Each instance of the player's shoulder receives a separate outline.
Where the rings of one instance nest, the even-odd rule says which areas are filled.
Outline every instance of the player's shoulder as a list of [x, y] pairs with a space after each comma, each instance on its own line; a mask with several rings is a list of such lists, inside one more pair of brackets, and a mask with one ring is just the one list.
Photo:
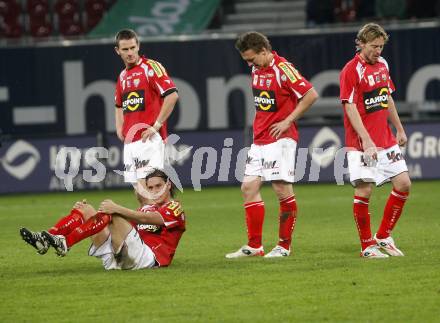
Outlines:
[[125, 68], [121, 70], [119, 74], [118, 79], [122, 81], [125, 77], [127, 75], [127, 71]]
[[388, 70], [389, 70], [389, 66], [387, 60], [382, 56], [380, 56], [378, 60], [378, 63], [384, 65], [387, 69]]
[[158, 209], [156, 205], [152, 204], [147, 204], [145, 205], [144, 205], [138, 209], [138, 211], [145, 212], [154, 212], [158, 210], [156, 209]]
[[158, 77], [162, 77], [163, 75], [167, 75], [166, 69], [164, 67], [160, 62], [154, 59], [148, 58], [143, 58], [143, 63], [147, 65]]
[[360, 66], [358, 65], [362, 65], [362, 64], [356, 56], [355, 56], [346, 63], [342, 69], [341, 72], [354, 71]]

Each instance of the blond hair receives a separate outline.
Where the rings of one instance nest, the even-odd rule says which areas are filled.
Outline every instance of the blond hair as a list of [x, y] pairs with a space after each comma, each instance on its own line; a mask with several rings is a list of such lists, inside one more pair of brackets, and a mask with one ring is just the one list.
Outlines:
[[381, 36], [384, 40], [386, 44], [387, 40], [388, 42], [389, 36], [381, 26], [375, 23], [369, 23], [365, 25], [358, 31], [358, 33], [356, 39], [356, 44], [358, 49], [360, 43], [367, 43], [373, 41]]

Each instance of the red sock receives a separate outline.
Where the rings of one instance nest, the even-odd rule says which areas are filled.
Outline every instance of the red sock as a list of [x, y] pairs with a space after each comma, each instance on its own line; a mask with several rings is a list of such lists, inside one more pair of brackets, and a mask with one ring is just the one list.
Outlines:
[[384, 239], [390, 236], [390, 234], [400, 217], [405, 203], [408, 197], [409, 192], [400, 192], [393, 188], [386, 205], [384, 211], [384, 213], [381, 224], [377, 233], [377, 238]]
[[103, 213], [97, 213], [96, 215], [90, 218], [85, 222], [72, 231], [69, 235], [66, 236], [66, 243], [69, 248], [75, 244], [99, 232], [105, 228], [111, 220], [111, 216], [107, 214]]
[[353, 209], [354, 217], [357, 227], [360, 239], [362, 250], [371, 245], [373, 245], [376, 243], [372, 237], [370, 223], [370, 215], [368, 211], [368, 207], [369, 199], [364, 197], [354, 196], [354, 200]]
[[264, 214], [265, 210], [263, 201], [245, 203], [244, 206], [246, 214], [246, 219], [248, 239], [248, 245], [253, 248], [260, 248], [262, 245], [262, 231], [264, 219]]
[[52, 227], [47, 231], [50, 233], [56, 235], [61, 235], [66, 236], [76, 228], [82, 224], [83, 224], [84, 220], [83, 215], [80, 211], [76, 209], [72, 209], [69, 215], [66, 216], [62, 218]]
[[279, 240], [278, 245], [288, 250], [290, 249], [293, 231], [294, 229], [297, 217], [297, 206], [294, 194], [291, 196], [280, 200], [279, 228]]

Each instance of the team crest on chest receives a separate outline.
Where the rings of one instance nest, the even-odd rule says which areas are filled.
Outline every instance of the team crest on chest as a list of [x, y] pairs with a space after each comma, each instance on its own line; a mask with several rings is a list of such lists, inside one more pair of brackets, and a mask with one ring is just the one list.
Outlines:
[[137, 78], [136, 80], [135, 78], [133, 82], [135, 87], [139, 87], [138, 86], [140, 83], [140, 79]]

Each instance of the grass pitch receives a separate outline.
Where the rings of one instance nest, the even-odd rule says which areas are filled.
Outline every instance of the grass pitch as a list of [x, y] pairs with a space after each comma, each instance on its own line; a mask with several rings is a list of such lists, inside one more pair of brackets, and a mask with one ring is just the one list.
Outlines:
[[[406, 257], [381, 260], [366, 260], [359, 257], [360, 248], [352, 213], [352, 188], [348, 185], [298, 185], [295, 189], [299, 210], [293, 245], [293, 256], [281, 259], [267, 259], [259, 258], [228, 260], [223, 257], [247, 242], [239, 187], [208, 188], [196, 193], [188, 188], [178, 197], [183, 203], [187, 216], [187, 231], [184, 235], [171, 267], [154, 270], [104, 272], [99, 261], [86, 255], [89, 243], [85, 241], [75, 246], [66, 258], [57, 258], [52, 251], [41, 257], [22, 241], [17, 231], [22, 225], [34, 230], [48, 228], [78, 200], [85, 197], [94, 205], [108, 197], [131, 208], [137, 206], [131, 191], [114, 191], [0, 196], [0, 322], [7, 322], [245, 322], [376, 322], [440, 322], [440, 226], [438, 205], [440, 182], [414, 182], [412, 193], [393, 235], [398, 245], [405, 253]], [[278, 228], [276, 198], [268, 186], [262, 191], [266, 206], [266, 217], [263, 238], [266, 252], [276, 244]], [[390, 189], [390, 185], [375, 190], [370, 203], [373, 230], [377, 229]]]

